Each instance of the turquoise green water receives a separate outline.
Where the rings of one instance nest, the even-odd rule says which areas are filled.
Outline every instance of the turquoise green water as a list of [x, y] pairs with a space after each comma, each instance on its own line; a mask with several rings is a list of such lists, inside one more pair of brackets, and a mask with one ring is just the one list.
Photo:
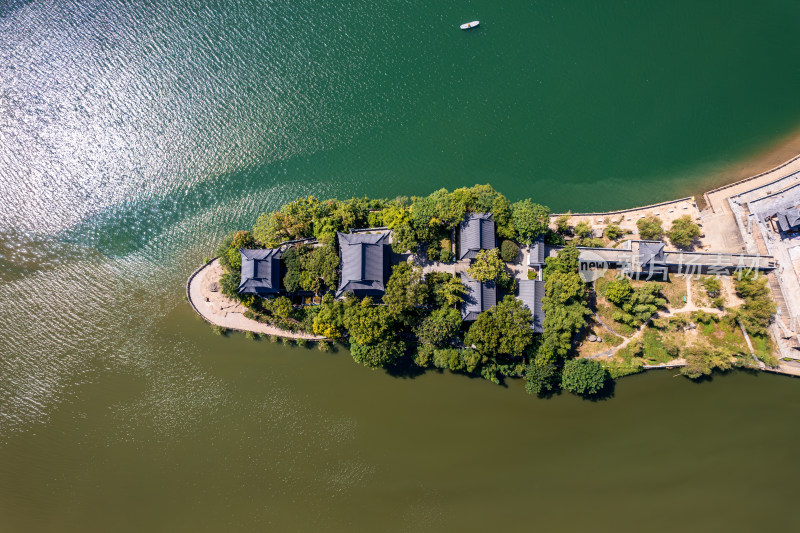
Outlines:
[[[0, 524], [12, 531], [51, 530], [482, 530], [506, 526], [642, 530], [769, 530], [790, 525], [796, 472], [790, 453], [800, 434], [795, 424], [798, 382], [776, 376], [735, 374], [698, 385], [663, 373], [625, 379], [609, 402], [591, 403], [567, 395], [545, 402], [527, 397], [517, 383], [506, 389], [463, 377], [430, 373], [415, 379], [399, 379], [357, 367], [345, 351], [328, 355], [213, 335], [182, 300], [184, 280], [226, 231], [251, 225], [258, 213], [299, 195], [326, 196], [424, 194], [438, 188], [489, 182], [513, 199], [529, 196], [558, 210], [614, 209], [690, 194], [704, 177], [765, 149], [800, 124], [796, 38], [800, 8], [795, 2], [669, 3], [659, 7], [631, 1], [593, 6], [560, 2], [273, 2], [46, 2], [5, 2], [0, 10], [0, 293]], [[481, 27], [462, 33], [457, 24], [479, 18]]]

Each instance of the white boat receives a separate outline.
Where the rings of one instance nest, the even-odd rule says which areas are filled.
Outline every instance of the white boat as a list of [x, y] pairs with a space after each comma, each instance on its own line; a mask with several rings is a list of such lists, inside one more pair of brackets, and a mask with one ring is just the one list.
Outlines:
[[478, 26], [480, 22], [478, 21], [473, 21], [461, 25], [459, 29], [466, 30]]

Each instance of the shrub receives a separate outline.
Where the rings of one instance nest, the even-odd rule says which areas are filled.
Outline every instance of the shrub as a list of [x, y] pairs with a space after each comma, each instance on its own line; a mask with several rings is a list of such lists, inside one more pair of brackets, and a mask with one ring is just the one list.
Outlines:
[[435, 310], [421, 322], [416, 331], [418, 338], [422, 343], [437, 346], [442, 346], [447, 344], [456, 334], [460, 328], [462, 323], [460, 314], [455, 308], [442, 308]]
[[497, 249], [481, 250], [477, 255], [474, 261], [469, 267], [467, 272], [469, 276], [478, 281], [485, 282], [495, 280], [505, 267]]
[[405, 350], [405, 344], [400, 340], [396, 338], [388, 338], [369, 345], [362, 345], [354, 341], [351, 342], [350, 347], [351, 355], [355, 361], [372, 368], [385, 367], [394, 365], [403, 354]]
[[459, 368], [458, 360], [459, 354], [458, 350], [450, 348], [445, 348], [443, 349], [435, 349], [433, 353], [433, 364], [436, 368], [453, 370], [453, 367]]
[[604, 244], [602, 238], [584, 238], [578, 240], [577, 244], [578, 246], [589, 247], [601, 248]]
[[603, 363], [605, 369], [610, 378], [613, 379], [641, 372], [643, 371], [643, 361], [639, 358], [633, 358], [628, 361], [609, 360]]
[[304, 338], [298, 338], [296, 341], [297, 345], [302, 348], [306, 348], [308, 344], [308, 339]]
[[281, 340], [282, 344], [286, 346], [289, 346], [293, 344], [293, 339], [289, 337], [282, 337]]
[[582, 239], [585, 239], [591, 237], [593, 233], [593, 231], [591, 227], [588, 223], [584, 222], [580, 222], [575, 226], [574, 231], [575, 235]]
[[530, 280], [537, 280], [538, 278], [538, 273], [537, 271], [533, 269], [529, 269], [527, 272], [527, 279]]
[[671, 229], [666, 233], [673, 245], [680, 248], [687, 248], [691, 247], [694, 241], [701, 233], [700, 227], [692, 219], [689, 215], [685, 215], [673, 221]]
[[564, 366], [562, 374], [562, 387], [567, 390], [577, 395], [586, 396], [595, 394], [601, 390], [606, 380], [606, 372], [602, 365], [598, 362], [591, 359], [581, 358], [567, 361]]
[[526, 383], [525, 389], [528, 394], [544, 395], [549, 392], [555, 391], [558, 387], [558, 380], [559, 376], [556, 366], [551, 363], [539, 364], [535, 363], [531, 363], [526, 367], [525, 374]]
[[686, 366], [682, 367], [680, 373], [692, 379], [696, 379], [702, 376], [711, 374], [715, 369], [723, 371], [728, 370], [734, 366], [740, 366], [742, 363], [740, 359], [733, 357], [731, 353], [721, 348], [695, 347], [691, 347], [686, 350], [684, 354], [686, 361]]
[[324, 352], [330, 352], [332, 348], [331, 343], [327, 341], [321, 341], [317, 343], [317, 347], [319, 351]]
[[518, 285], [516, 279], [507, 272], [504, 271], [499, 274], [496, 282], [498, 287], [508, 293], [515, 293], [517, 289]]
[[715, 276], [707, 276], [702, 279], [702, 283], [707, 294], [711, 298], [715, 298], [719, 297], [722, 288], [720, 279]]
[[276, 343], [279, 341], [279, 337], [277, 335], [271, 334], [269, 337], [270, 342], [275, 343]]
[[212, 325], [212, 330], [215, 335], [222, 336], [226, 334], [227, 333], [227, 329], [221, 326], [217, 325]]
[[640, 238], [646, 240], [658, 240], [662, 238], [664, 232], [661, 219], [654, 216], [648, 216], [637, 221], [637, 226]]
[[616, 240], [620, 238], [625, 232], [616, 224], [611, 224], [606, 227], [604, 232], [605, 236], [611, 240]]
[[548, 230], [550, 213], [547, 207], [534, 203], [529, 199], [513, 203], [511, 208], [513, 227], [517, 238], [520, 242], [529, 243]]
[[745, 271], [733, 281], [737, 294], [746, 302], [736, 311], [736, 317], [741, 320], [746, 330], [752, 335], [765, 335], [768, 327], [777, 309], [774, 301], [772, 300], [765, 276], [758, 276], [754, 271]]
[[513, 242], [509, 240], [504, 240], [501, 245], [501, 257], [504, 262], [511, 262], [515, 261], [519, 252], [519, 247]]
[[414, 358], [414, 362], [418, 367], [426, 368], [432, 365], [433, 361], [433, 357], [435, 349], [433, 346], [423, 344], [419, 344], [415, 353]]
[[558, 234], [564, 235], [568, 235], [570, 230], [569, 219], [570, 221], [570, 213], [566, 213], [561, 215], [557, 217], [556, 222], [556, 230]]
[[440, 252], [439, 260], [442, 262], [448, 262], [452, 261], [453, 257], [454, 257], [450, 248], [443, 248]]
[[255, 333], [251, 331], [246, 331], [245, 333], [245, 337], [250, 340], [256, 340], [257, 337]]

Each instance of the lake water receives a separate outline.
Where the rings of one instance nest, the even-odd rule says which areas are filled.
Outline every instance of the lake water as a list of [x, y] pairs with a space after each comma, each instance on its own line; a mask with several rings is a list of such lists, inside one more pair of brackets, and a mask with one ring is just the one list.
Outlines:
[[[258, 214], [297, 196], [411, 195], [488, 181], [513, 200], [529, 196], [558, 210], [599, 210], [633, 206], [697, 192], [723, 169], [760, 153], [798, 128], [800, 120], [797, 2], [672, 2], [659, 7], [631, 1], [589, 7], [577, 2], [437, 2], [63, 1], [9, 1], [0, 5], [0, 383], [0, 529], [12, 531], [268, 530], [463, 531], [509, 527], [612, 530], [768, 531], [790, 526], [798, 469], [790, 456], [797, 441], [800, 382], [779, 376], [735, 373], [697, 384], [665, 372], [625, 378], [608, 401], [588, 402], [566, 394], [546, 401], [528, 397], [517, 382], [504, 389], [476, 379], [432, 372], [411, 380], [356, 366], [344, 350], [329, 354], [212, 334], [183, 301], [185, 279], [228, 230], [250, 226]], [[476, 18], [482, 26], [462, 33], [457, 24]]]

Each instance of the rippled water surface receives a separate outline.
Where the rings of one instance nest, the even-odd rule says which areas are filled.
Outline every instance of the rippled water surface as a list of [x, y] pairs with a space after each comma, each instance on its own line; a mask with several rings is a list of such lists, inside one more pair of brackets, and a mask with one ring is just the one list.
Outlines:
[[[507, 526], [621, 529], [745, 530], [786, 527], [797, 473], [789, 453], [797, 441], [797, 382], [773, 376], [736, 374], [698, 385], [663, 374], [626, 378], [611, 401], [590, 404], [569, 396], [541, 402], [527, 397], [516, 383], [506, 390], [477, 380], [433, 373], [408, 381], [357, 367], [346, 352], [323, 354], [212, 334], [182, 300], [184, 280], [225, 232], [251, 225], [258, 213], [300, 195], [327, 196], [425, 194], [437, 188], [490, 182], [513, 199], [530, 196], [559, 210], [609, 209], [663, 200], [693, 192], [700, 178], [762, 150], [799, 125], [797, 38], [800, 7], [796, 2], [674, 2], [657, 7], [641, 3], [487, 2], [61, 1], [0, 2], [0, 407], [0, 530], [48, 530], [484, 530]], [[458, 23], [480, 18], [480, 28], [461, 33]]]

